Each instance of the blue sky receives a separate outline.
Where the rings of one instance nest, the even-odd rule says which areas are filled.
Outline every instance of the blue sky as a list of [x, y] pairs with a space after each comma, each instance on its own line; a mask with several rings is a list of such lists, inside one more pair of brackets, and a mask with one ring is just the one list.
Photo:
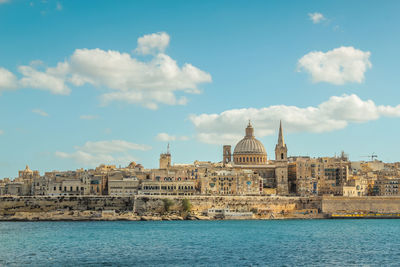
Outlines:
[[398, 72], [400, 32], [398, 13], [400, 6], [398, 1], [110, 1], [38, 1], [0, 0], [0, 177], [14, 177], [26, 164], [41, 171], [89, 168], [103, 162], [125, 165], [132, 159], [148, 167], [157, 167], [159, 155], [170, 141], [174, 163], [188, 163], [197, 160], [221, 161], [222, 144], [234, 145], [243, 135], [248, 119], [252, 119], [256, 135], [265, 145], [269, 158], [273, 158], [279, 122], [282, 118], [289, 155], [330, 156], [345, 150], [352, 160], [367, 160], [363, 156], [375, 152], [381, 160], [389, 162], [399, 161], [400, 97]]

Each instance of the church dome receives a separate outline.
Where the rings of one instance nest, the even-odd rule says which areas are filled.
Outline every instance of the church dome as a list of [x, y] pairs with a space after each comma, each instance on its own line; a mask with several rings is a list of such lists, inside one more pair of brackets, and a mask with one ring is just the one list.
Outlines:
[[234, 154], [247, 154], [249, 153], [254, 154], [254, 153], [258, 154], [258, 153], [262, 154], [266, 154], [266, 152], [265, 148], [261, 142], [255, 138], [246, 138], [246, 137], [239, 141], [234, 150]]
[[266, 164], [267, 158], [267, 154], [264, 145], [260, 141], [255, 138], [254, 133], [254, 129], [250, 122], [249, 123], [246, 129], [246, 134], [243, 139], [239, 141], [235, 147], [233, 155], [234, 157], [234, 163], [239, 164], [249, 164], [253, 165]]

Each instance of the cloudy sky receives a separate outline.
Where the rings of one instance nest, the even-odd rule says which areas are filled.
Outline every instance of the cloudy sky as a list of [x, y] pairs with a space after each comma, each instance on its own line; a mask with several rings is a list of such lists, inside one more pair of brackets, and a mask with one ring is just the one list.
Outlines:
[[234, 145], [244, 134], [244, 129], [249, 119], [254, 123], [255, 135], [265, 144], [268, 155], [272, 159], [279, 121], [283, 123], [289, 155], [332, 156], [343, 150], [354, 160], [367, 160], [366, 156], [375, 152], [381, 160], [389, 162], [400, 161], [398, 136], [400, 128], [400, 78], [398, 64], [400, 60], [400, 19], [398, 15], [400, 2], [396, 1], [255, 1], [103, 1], [40, 1], [0, 0], [0, 177], [13, 177], [27, 164], [40, 171], [92, 168], [103, 162], [126, 166], [130, 161], [140, 162], [146, 167], [158, 167], [159, 152], [164, 152], [169, 141], [174, 163], [188, 163], [197, 160], [221, 161], [222, 144]]

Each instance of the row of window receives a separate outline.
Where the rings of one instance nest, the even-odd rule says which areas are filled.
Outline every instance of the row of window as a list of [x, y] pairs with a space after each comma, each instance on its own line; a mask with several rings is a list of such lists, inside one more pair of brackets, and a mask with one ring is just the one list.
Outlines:
[[238, 157], [238, 162], [241, 163], [243, 162], [244, 163], [252, 162], [257, 163], [264, 163], [266, 162], [266, 158], [262, 157]]
[[[62, 189], [61, 185], [58, 189], [60, 190], [58, 191], [65, 191], [65, 192], [68, 191], [73, 191], [75, 190], [73, 190], [73, 186], [71, 186], [70, 185], [69, 190], [67, 190], [68, 188], [67, 186], [64, 186], [64, 190], [62, 190]], [[76, 186], [76, 190], [75, 191], [78, 191], [79, 191], [79, 186]], [[57, 191], [57, 188], [55, 185], [53, 189], [55, 191]], [[84, 189], [84, 187], [81, 187], [80, 190], [83, 191]]]
[[[190, 189], [193, 190], [194, 188], [194, 186], [161, 186], [161, 189], [164, 190], [177, 190], [175, 189], [182, 190], [186, 190]], [[143, 189], [146, 190], [160, 190], [160, 186], [156, 185], [154, 186], [144, 186]]]

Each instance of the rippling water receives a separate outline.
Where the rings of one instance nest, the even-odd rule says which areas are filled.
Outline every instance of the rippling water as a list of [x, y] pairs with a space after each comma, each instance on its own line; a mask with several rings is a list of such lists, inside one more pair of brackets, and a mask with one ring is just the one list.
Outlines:
[[39, 266], [52, 265], [64, 266], [69, 265], [138, 265], [143, 266], [166, 265], [220, 265], [235, 266], [264, 265], [277, 266], [310, 265], [367, 265], [371, 266], [386, 265], [398, 266], [400, 262], [400, 220], [289, 220], [287, 221], [186, 221], [162, 222], [0, 222], [0, 266], [7, 265], [35, 265]]

